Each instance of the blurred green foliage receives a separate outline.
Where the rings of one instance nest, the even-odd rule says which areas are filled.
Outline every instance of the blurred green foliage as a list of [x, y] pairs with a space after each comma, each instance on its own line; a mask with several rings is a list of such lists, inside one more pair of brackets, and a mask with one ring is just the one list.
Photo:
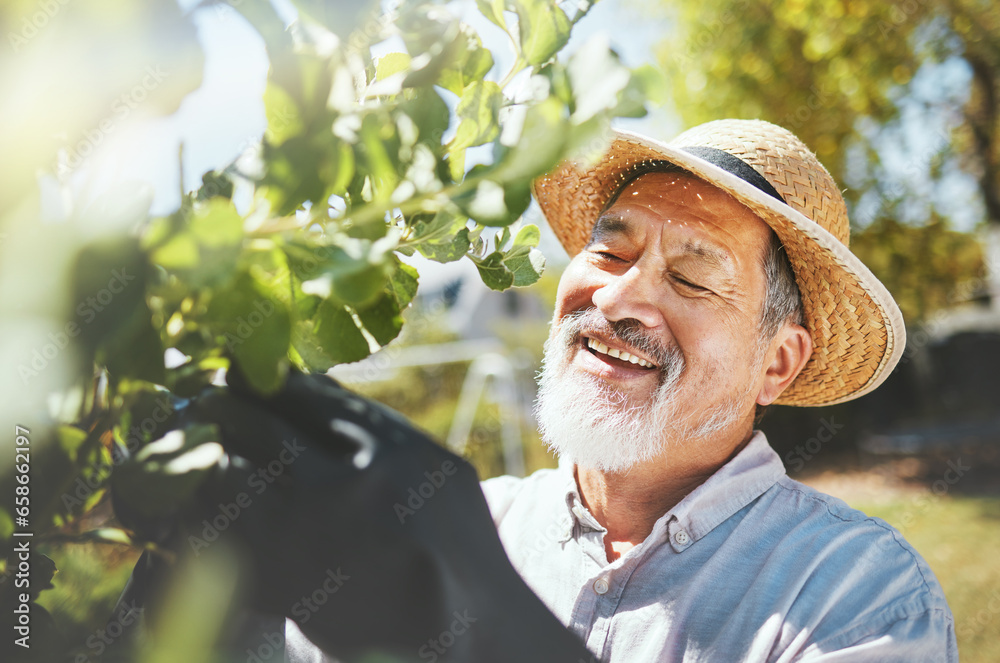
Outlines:
[[[238, 161], [203, 176], [200, 188], [183, 192], [180, 207], [168, 216], [150, 218], [151, 193], [128, 183], [85, 203], [72, 198], [80, 140], [95, 148], [122, 100], [141, 88], [142, 115], [170, 113], [199, 82], [203, 59], [192, 20], [173, 0], [6, 4], [0, 10], [0, 22], [16, 56], [0, 62], [5, 97], [0, 135], [16, 159], [7, 159], [0, 190], [0, 296], [10, 313], [0, 320], [0, 357], [13, 369], [0, 378], [1, 419], [30, 429], [32, 459], [31, 528], [42, 547], [72, 540], [102, 540], [158, 550], [156, 533], [219, 456], [212, 429], [174, 431], [176, 410], [234, 363], [260, 392], [276, 391], [291, 368], [317, 372], [365, 357], [400, 335], [420, 276], [404, 259], [418, 253], [439, 263], [470, 258], [486, 285], [496, 290], [538, 282], [544, 266], [537, 227], [517, 223], [530, 201], [530, 182], [565, 158], [600, 153], [612, 117], [643, 115], [649, 76], [633, 76], [606, 44], [593, 42], [577, 54], [556, 58], [592, 3], [543, 0], [479, 1], [478, 10], [508, 36], [514, 64], [503, 72], [476, 32], [441, 1], [382, 3], [293, 0], [299, 18], [289, 27], [268, 0], [230, 3], [263, 38], [271, 68], [263, 98], [268, 123], [256, 165]], [[128, 508], [151, 523], [142, 533], [118, 529], [103, 515], [112, 474]], [[13, 494], [12, 457], [0, 460], [0, 493]], [[81, 616], [55, 592], [50, 604], [61, 618], [75, 622]], [[6, 506], [0, 507], [0, 539], [8, 544], [15, 525]], [[442, 417], [426, 425], [439, 430], [448, 408], [441, 402], [418, 404]], [[182, 642], [155, 655], [191, 661]], [[399, 51], [375, 58], [372, 47], [392, 38]], [[70, 554], [52, 554], [71, 571], [87, 566]]]
[[939, 218], [923, 226], [910, 226], [890, 218], [880, 218], [863, 231], [853, 234], [851, 248], [882, 282], [889, 287], [906, 320], [912, 322], [927, 319], [932, 313], [964, 302], [968, 298], [961, 293], [960, 284], [973, 280], [982, 275], [983, 255], [982, 247], [974, 236], [949, 229], [947, 223]]

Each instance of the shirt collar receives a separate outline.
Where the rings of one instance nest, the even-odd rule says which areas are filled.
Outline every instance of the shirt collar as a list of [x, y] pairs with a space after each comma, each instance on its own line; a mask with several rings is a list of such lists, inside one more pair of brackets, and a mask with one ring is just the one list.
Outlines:
[[[652, 530], [669, 532], [671, 545], [679, 552], [704, 536], [765, 492], [786, 473], [779, 456], [770, 446], [763, 432], [757, 429], [740, 452], [659, 519]], [[574, 522], [579, 522], [581, 526], [600, 531], [605, 530], [583, 505], [574, 474], [574, 465], [560, 458], [558, 471], [568, 513], [566, 537], [571, 537]], [[681, 530], [685, 535], [677, 536]]]
[[[786, 472], [779, 456], [770, 446], [763, 431], [755, 431], [746, 446], [732, 459], [672, 508], [667, 515], [676, 518], [677, 525], [685, 530], [692, 542], [699, 540], [772, 487]], [[672, 543], [677, 542], [674, 536]]]

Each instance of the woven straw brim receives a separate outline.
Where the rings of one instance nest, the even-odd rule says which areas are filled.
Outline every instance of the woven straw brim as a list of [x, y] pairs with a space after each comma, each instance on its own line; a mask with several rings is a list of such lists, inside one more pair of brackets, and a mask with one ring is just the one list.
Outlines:
[[[578, 254], [589, 240], [592, 227], [606, 202], [639, 163], [665, 159], [726, 191], [769, 225], [783, 243], [801, 294], [805, 324], [813, 339], [813, 354], [800, 374], [775, 402], [782, 405], [821, 406], [844, 402], [868, 393], [884, 381], [898, 361], [905, 346], [905, 331], [900, 310], [884, 286], [842, 242], [802, 213], [768, 195], [738, 177], [679, 148], [638, 135], [618, 131], [609, 153], [594, 165], [566, 163], [551, 174], [536, 180], [533, 187], [535, 196], [552, 229], [571, 256]], [[774, 184], [773, 173], [762, 173]]]

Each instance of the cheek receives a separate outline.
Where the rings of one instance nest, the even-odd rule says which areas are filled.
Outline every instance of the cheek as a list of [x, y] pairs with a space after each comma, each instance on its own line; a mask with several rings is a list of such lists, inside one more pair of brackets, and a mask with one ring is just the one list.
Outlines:
[[569, 313], [592, 306], [592, 294], [598, 285], [592, 278], [588, 278], [588, 269], [579, 254], [569, 264], [560, 279], [555, 302], [555, 316], [557, 320]]
[[745, 320], [737, 320], [733, 316], [721, 315], [719, 311], [713, 311], [703, 307], [691, 306], [681, 315], [673, 315], [671, 328], [678, 343], [682, 349], [694, 362], [696, 357], [707, 366], [722, 366], [734, 372], [744, 361], [749, 361], [753, 348]]

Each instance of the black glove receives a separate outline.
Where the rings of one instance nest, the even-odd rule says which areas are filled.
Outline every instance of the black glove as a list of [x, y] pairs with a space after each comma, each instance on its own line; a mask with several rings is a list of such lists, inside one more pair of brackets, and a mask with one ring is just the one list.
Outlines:
[[292, 373], [285, 387], [273, 397], [260, 397], [231, 371], [228, 388], [212, 390], [195, 400], [183, 416], [187, 421], [217, 424], [229, 462], [199, 489], [199, 508], [185, 515], [188, 525], [179, 538], [193, 554], [210, 544], [202, 534], [206, 523], [226, 524], [219, 538], [246, 554], [246, 586], [254, 609], [294, 618], [307, 636], [329, 653], [348, 661], [375, 650], [415, 660], [580, 662], [591, 658], [582, 644], [559, 623], [517, 575], [503, 551], [473, 468], [464, 460], [440, 447], [397, 413], [345, 390], [329, 378]]

